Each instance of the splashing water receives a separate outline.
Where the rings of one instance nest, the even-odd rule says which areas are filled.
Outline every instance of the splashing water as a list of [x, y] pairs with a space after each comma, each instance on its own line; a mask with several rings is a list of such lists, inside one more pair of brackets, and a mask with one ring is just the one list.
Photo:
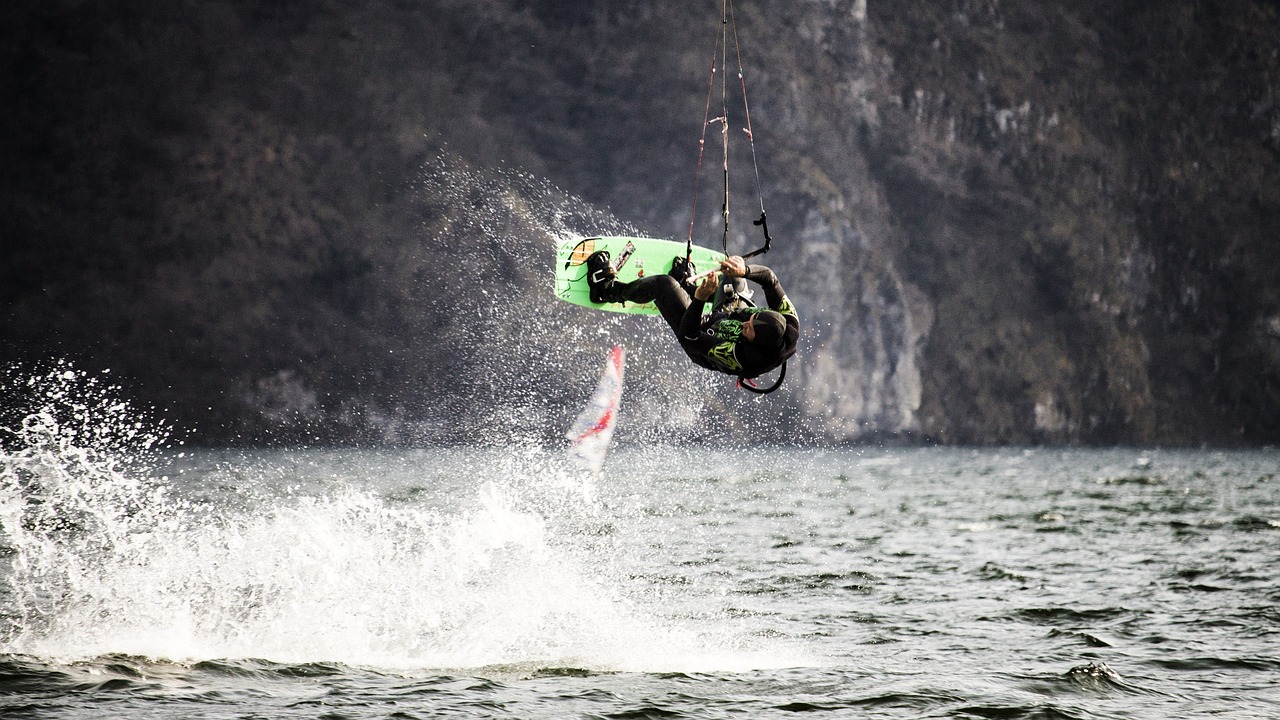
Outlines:
[[[0, 541], [11, 565], [0, 577], [0, 599], [9, 610], [0, 627], [0, 652], [75, 660], [119, 653], [180, 661], [216, 658], [258, 658], [284, 662], [332, 661], [386, 668], [473, 668], [490, 666], [583, 667], [613, 670], [724, 666], [751, 662], [730, 651], [736, 641], [693, 630], [628, 589], [608, 543], [583, 532], [581, 520], [600, 516], [587, 487], [564, 473], [547, 472], [546, 457], [509, 452], [441, 471], [434, 479], [415, 467], [399, 479], [424, 495], [407, 501], [380, 493], [374, 467], [350, 468], [319, 483], [284, 463], [278, 478], [242, 459], [214, 469], [194, 467], [102, 381], [64, 367], [28, 383], [36, 402], [15, 430], [13, 447], [0, 456]], [[468, 470], [488, 477], [479, 483], [467, 483]]]
[[[77, 606], [92, 589], [85, 581], [104, 557], [117, 553], [135, 541], [126, 526], [135, 520], [159, 524], [153, 512], [165, 504], [161, 490], [145, 488], [134, 473], [140, 462], [163, 443], [163, 435], [148, 430], [143, 421], [135, 419], [127, 404], [112, 399], [116, 388], [61, 364], [46, 374], [21, 384], [32, 405], [15, 428], [4, 429], [15, 450], [4, 453], [0, 471], [0, 523], [6, 548], [12, 553], [11, 592], [17, 612], [7, 616], [0, 631], [7, 640], [33, 632], [56, 632], [62, 609]], [[10, 369], [5, 378], [7, 385], [15, 385], [16, 369]]]
[[[457, 357], [475, 356], [475, 348], [492, 348], [468, 370], [482, 380], [469, 393], [468, 412], [489, 414], [473, 424], [478, 433], [492, 432], [505, 436], [510, 428], [556, 428], [555, 436], [568, 424], [597, 379], [597, 358], [615, 343], [627, 347], [634, 380], [626, 386], [625, 421], [619, 428], [619, 437], [683, 438], [719, 425], [705, 422], [712, 406], [720, 414], [749, 400], [743, 397], [724, 398], [731, 379], [693, 367], [661, 319], [587, 310], [558, 300], [549, 290], [555, 249], [567, 240], [600, 235], [644, 236], [650, 234], [531, 174], [508, 169], [475, 169], [456, 156], [443, 154], [424, 166], [417, 180], [424, 216], [436, 221], [426, 229], [431, 246], [448, 254], [441, 265], [450, 270], [433, 279], [438, 297], [447, 297], [452, 307], [467, 306], [468, 324], [450, 328], [449, 336], [461, 341]], [[537, 387], [538, 393], [511, 393], [512, 386]], [[497, 285], [491, 282], [498, 267], [509, 280]], [[746, 422], [763, 422], [758, 413], [744, 413]]]
[[507, 245], [537, 244], [536, 235], [527, 234], [526, 230], [539, 230], [553, 241], [550, 246], [589, 235], [641, 235], [634, 225], [567, 193], [546, 180], [530, 173], [506, 168], [480, 170], [469, 167], [460, 157], [449, 153], [442, 153], [422, 168], [417, 182], [426, 195], [436, 198], [446, 206], [451, 220], [449, 233], [484, 238], [497, 238]]

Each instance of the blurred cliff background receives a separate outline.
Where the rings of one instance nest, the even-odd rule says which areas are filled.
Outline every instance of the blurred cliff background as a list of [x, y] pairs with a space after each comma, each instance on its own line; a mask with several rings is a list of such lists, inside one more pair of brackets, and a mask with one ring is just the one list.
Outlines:
[[[281, 442], [403, 444], [556, 436], [582, 403], [614, 338], [631, 348], [622, 438], [1061, 444], [1263, 444], [1280, 442], [1280, 4], [1270, 1], [739, 0], [734, 4], [774, 250], [763, 260], [780, 274], [806, 325], [801, 347], [781, 392], [759, 401], [684, 361], [660, 321], [592, 312], [554, 301], [548, 280], [555, 243], [564, 233], [636, 233], [684, 240], [720, 5], [716, 0], [308, 0], [23, 0], [0, 9], [0, 363], [32, 368], [59, 358], [101, 372], [201, 444]], [[745, 144], [733, 149], [734, 249], [757, 246], [755, 180]], [[718, 148], [712, 148], [694, 240], [719, 245]]]

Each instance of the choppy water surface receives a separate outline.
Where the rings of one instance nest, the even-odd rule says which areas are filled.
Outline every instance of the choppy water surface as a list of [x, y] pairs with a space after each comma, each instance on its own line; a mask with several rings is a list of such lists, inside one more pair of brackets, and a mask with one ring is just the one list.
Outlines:
[[1159, 718], [1280, 716], [1280, 550], [1280, 454], [1273, 452], [982, 450], [619, 449], [598, 481], [571, 473], [558, 452], [516, 447], [393, 452], [299, 451], [254, 454], [168, 451], [141, 463], [117, 441], [104, 447], [35, 422], [0, 467], [0, 716], [17, 718]]

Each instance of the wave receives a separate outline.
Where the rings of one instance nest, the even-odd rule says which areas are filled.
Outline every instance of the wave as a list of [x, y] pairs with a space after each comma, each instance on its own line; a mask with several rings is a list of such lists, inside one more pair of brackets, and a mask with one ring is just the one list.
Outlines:
[[211, 476], [168, 477], [160, 454], [166, 441], [110, 392], [85, 392], [98, 386], [82, 374], [63, 368], [35, 382], [43, 402], [25, 417], [14, 448], [0, 460], [0, 542], [11, 551], [7, 571], [0, 566], [0, 598], [10, 610], [0, 624], [0, 653], [72, 660], [120, 655], [196, 663], [216, 658], [260, 658], [301, 668], [319, 662], [393, 669], [460, 669], [519, 664], [598, 671], [707, 670], [802, 664], [796, 654], [761, 645], [731, 617], [720, 624], [671, 616], [621, 564], [597, 505], [583, 509], [581, 524], [563, 514], [573, 484], [548, 482], [545, 467], [526, 469], [510, 456], [488, 459], [489, 466], [461, 463], [452, 479], [465, 494], [434, 503], [413, 491], [388, 498], [365, 486], [382, 468], [354, 468], [355, 479], [306, 488], [296, 469], [255, 470], [252, 464], [236, 465], [230, 489], [210, 488]]
[[1031, 622], [1055, 625], [1064, 624], [1093, 623], [1127, 617], [1131, 615], [1133, 611], [1123, 608], [1102, 608], [1078, 609], [1067, 607], [1037, 607], [1019, 609], [1012, 612], [1014, 616]]

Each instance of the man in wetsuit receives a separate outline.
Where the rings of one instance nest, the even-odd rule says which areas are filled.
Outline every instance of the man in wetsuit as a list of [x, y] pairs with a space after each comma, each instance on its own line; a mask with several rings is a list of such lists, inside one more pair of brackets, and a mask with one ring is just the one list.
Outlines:
[[[670, 274], [649, 276], [627, 283], [618, 281], [608, 253], [600, 250], [586, 259], [592, 302], [654, 302], [676, 335], [681, 346], [693, 362], [705, 368], [750, 380], [778, 367], [794, 354], [799, 333], [798, 316], [773, 271], [764, 265], [748, 265], [741, 256], [731, 256], [719, 264], [727, 283], [722, 288], [715, 272], [711, 273], [690, 292], [686, 281], [692, 273], [684, 258], [676, 258]], [[743, 278], [759, 284], [764, 291], [767, 308], [753, 308], [741, 299], [746, 289]], [[716, 297], [710, 316], [703, 317], [705, 305]]]

